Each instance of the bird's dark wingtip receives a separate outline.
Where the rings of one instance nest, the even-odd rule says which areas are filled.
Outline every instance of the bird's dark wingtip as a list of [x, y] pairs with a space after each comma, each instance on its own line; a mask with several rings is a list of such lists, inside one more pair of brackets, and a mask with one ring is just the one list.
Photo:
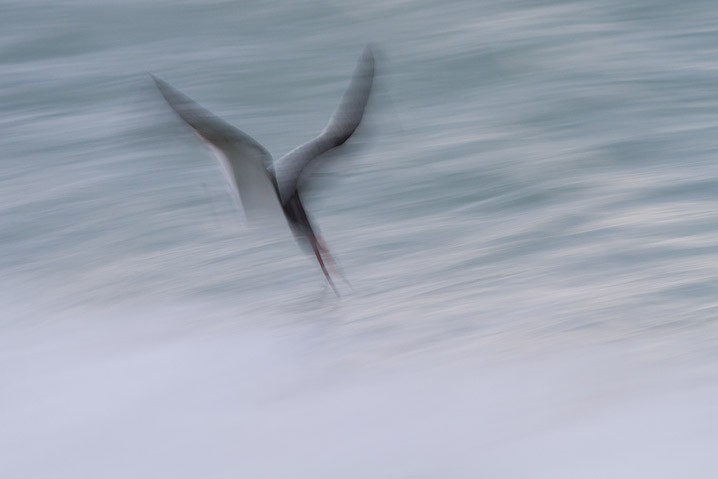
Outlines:
[[148, 73], [149, 76], [153, 81], [155, 85], [162, 95], [169, 101], [168, 95], [173, 92], [174, 88], [165, 81], [151, 73]]
[[162, 82], [162, 80], [160, 79], [152, 73], [150, 72], [146, 72], [146, 75], [154, 82], [156, 86], [159, 86], [160, 82]]
[[361, 60], [366, 63], [370, 63], [373, 67], [375, 60], [375, 53], [378, 49], [374, 43], [370, 43], [365, 46], [361, 56]]

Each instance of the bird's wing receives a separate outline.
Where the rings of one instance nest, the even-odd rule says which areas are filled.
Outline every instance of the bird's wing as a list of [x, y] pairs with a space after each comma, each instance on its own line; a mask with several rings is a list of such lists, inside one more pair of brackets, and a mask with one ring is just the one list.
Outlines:
[[214, 115], [164, 81], [152, 76], [159, 90], [169, 105], [194, 131], [210, 148], [220, 161], [234, 192], [238, 194], [245, 213], [249, 219], [260, 219], [268, 209], [272, 209], [279, 203], [276, 182], [272, 169], [272, 158], [268, 151], [252, 138]]
[[359, 60], [350, 84], [342, 99], [340, 104], [323, 131], [315, 138], [289, 152], [275, 163], [275, 171], [281, 200], [286, 203], [296, 191], [305, 169], [317, 158], [323, 154], [345, 143], [358, 127], [363, 117], [372, 87], [374, 75], [374, 57], [370, 47], [367, 46]]

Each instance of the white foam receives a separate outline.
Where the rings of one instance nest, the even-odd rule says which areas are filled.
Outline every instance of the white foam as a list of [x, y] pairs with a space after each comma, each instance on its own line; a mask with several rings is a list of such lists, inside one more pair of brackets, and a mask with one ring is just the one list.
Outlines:
[[393, 359], [375, 354], [369, 344], [355, 344], [351, 354], [315, 338], [309, 330], [296, 327], [247, 331], [238, 318], [202, 307], [181, 306], [138, 314], [90, 314], [55, 321], [3, 323], [0, 360], [0, 477], [15, 478], [283, 478], [512, 477], [555, 478], [712, 477], [717, 465], [718, 422], [714, 366], [690, 362], [666, 368], [667, 362], [650, 359], [634, 345], [598, 347], [589, 351], [567, 351], [519, 359], [469, 348], [456, 355], [441, 351]]

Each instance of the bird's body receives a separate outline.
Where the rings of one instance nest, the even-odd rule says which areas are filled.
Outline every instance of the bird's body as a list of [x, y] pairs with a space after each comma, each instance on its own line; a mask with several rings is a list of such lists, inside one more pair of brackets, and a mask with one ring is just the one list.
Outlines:
[[374, 58], [368, 47], [360, 59], [350, 85], [325, 129], [315, 138], [291, 151], [275, 162], [267, 150], [249, 136], [218, 118], [160, 79], [154, 78], [158, 88], [170, 106], [208, 145], [220, 160], [249, 220], [267, 215], [267, 208], [275, 207], [278, 202], [291, 229], [300, 245], [309, 244], [330, 286], [337, 292], [327, 267], [332, 267], [333, 261], [328, 249], [317, 233], [304, 208], [300, 194], [304, 184], [304, 174], [310, 165], [320, 156], [344, 144], [354, 132], [361, 122], [372, 86], [374, 73]]

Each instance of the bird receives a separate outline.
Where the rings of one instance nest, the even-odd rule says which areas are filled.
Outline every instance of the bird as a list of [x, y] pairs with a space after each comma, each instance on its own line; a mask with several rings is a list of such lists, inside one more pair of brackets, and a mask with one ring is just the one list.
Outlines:
[[269, 151], [247, 134], [221, 119], [158, 77], [151, 75], [159, 91], [171, 108], [215, 154], [224, 168], [233, 191], [238, 197], [248, 220], [255, 220], [268, 213], [269, 207], [278, 202], [286, 220], [298, 244], [307, 251], [311, 249], [327, 282], [336, 295], [340, 295], [329, 271], [337, 275], [335, 263], [329, 250], [309, 216], [302, 201], [302, 192], [308, 187], [308, 171], [316, 166], [320, 158], [342, 146], [355, 132], [364, 117], [375, 76], [375, 62], [372, 45], [367, 45], [359, 59], [348, 87], [325, 128], [315, 137], [290, 151], [275, 161]]

